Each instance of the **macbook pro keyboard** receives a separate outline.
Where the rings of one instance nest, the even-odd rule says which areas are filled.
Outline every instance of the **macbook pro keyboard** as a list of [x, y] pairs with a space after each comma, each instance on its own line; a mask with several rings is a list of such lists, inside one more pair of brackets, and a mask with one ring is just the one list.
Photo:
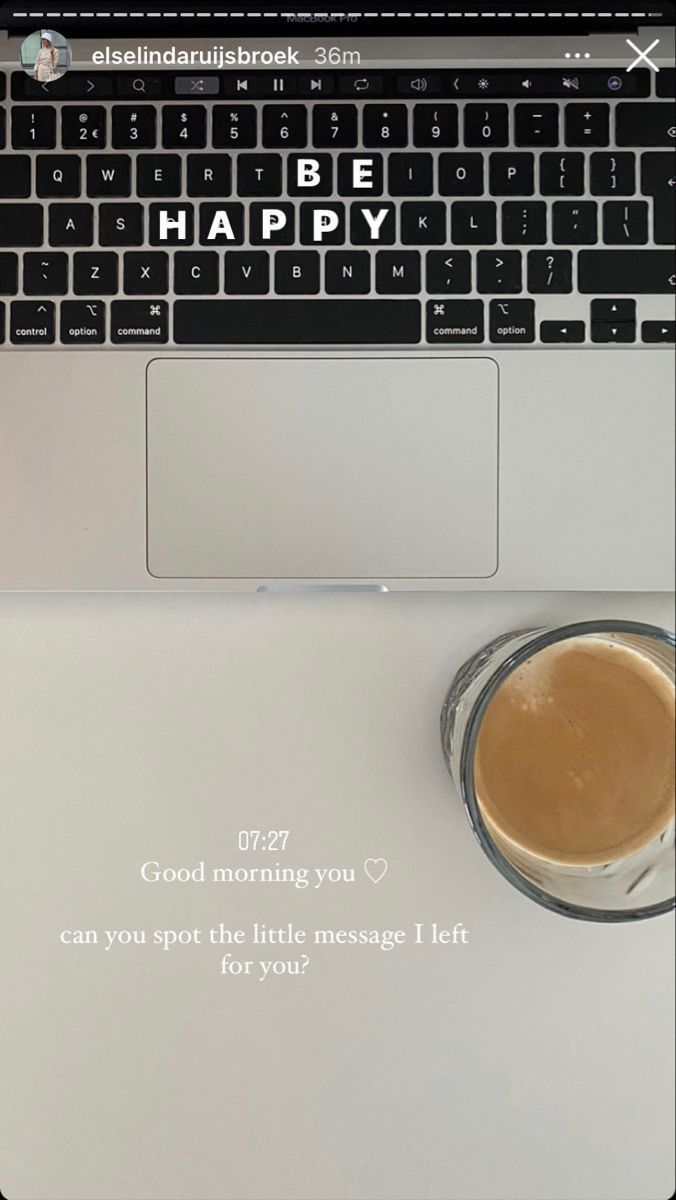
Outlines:
[[675, 118], [673, 70], [616, 69], [368, 72], [174, 74], [72, 73], [46, 87], [18, 71], [0, 77], [0, 341], [9, 346], [101, 346], [400, 345], [421, 347], [658, 345], [674, 343]]

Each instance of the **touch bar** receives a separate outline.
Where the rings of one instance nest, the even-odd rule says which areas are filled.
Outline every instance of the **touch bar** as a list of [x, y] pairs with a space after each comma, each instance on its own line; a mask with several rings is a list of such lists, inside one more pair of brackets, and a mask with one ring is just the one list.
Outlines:
[[230, 345], [255, 344], [333, 345], [342, 344], [411, 344], [419, 342], [421, 333], [420, 303], [416, 300], [313, 300], [238, 300], [176, 301], [174, 308], [174, 341], [180, 344], [207, 344]]

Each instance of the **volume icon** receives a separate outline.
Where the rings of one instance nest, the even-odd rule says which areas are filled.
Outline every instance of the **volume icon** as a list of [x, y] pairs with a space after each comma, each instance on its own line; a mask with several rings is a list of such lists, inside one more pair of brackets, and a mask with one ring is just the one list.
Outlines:
[[428, 87], [428, 80], [424, 77], [417, 77], [412, 80], [410, 85], [411, 89], [420, 92], [425, 92]]

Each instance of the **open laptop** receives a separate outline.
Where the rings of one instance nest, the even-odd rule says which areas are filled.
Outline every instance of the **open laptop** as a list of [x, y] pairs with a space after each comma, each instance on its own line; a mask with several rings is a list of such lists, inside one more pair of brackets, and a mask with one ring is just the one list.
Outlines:
[[0, 4], [0, 585], [3, 589], [269, 589], [311, 586], [425, 589], [670, 589], [673, 583], [674, 205], [674, 5], [659, 3], [638, 11], [549, 13], [522, 4], [414, 12], [236, 8], [226, 5], [13, 3]]

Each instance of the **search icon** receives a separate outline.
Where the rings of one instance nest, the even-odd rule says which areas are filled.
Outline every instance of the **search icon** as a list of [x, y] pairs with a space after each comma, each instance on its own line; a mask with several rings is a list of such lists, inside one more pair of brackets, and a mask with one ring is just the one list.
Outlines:
[[135, 78], [132, 83], [132, 87], [135, 92], [144, 93], [146, 88], [145, 80], [141, 78]]

